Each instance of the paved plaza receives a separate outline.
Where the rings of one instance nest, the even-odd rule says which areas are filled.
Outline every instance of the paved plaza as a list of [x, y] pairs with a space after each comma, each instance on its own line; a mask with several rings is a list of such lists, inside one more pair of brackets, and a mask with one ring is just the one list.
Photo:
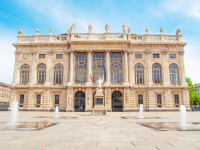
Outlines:
[[[136, 112], [107, 113], [107, 116], [90, 116], [90, 113], [78, 113], [60, 112], [60, 116], [68, 116], [68, 119], [42, 118], [38, 118], [38, 116], [53, 116], [55, 112], [21, 112], [20, 110], [18, 122], [33, 122], [46, 120], [50, 122], [55, 122], [59, 124], [41, 130], [33, 131], [2, 130], [0, 130], [0, 140], [1, 150], [10, 150], [14, 149], [27, 150], [88, 150], [126, 150], [143, 149], [148, 150], [152, 149], [157, 150], [170, 150], [174, 149], [189, 150], [193, 149], [197, 150], [200, 149], [200, 131], [176, 131], [172, 130], [168, 131], [157, 131], [153, 129], [145, 127], [139, 124], [143, 122], [179, 122], [180, 115], [179, 112], [144, 112], [144, 117], [162, 117], [159, 119], [124, 119], [121, 117], [127, 116], [138, 117], [140, 113]], [[187, 112], [187, 122], [200, 122], [200, 112]], [[2, 112], [0, 114], [0, 122], [9, 122], [10, 116], [10, 112]], [[73, 116], [77, 118], [69, 118]]]

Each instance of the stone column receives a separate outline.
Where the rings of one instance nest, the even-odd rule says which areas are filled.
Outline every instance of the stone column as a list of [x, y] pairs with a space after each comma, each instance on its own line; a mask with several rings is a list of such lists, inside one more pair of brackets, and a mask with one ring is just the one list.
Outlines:
[[15, 63], [14, 74], [13, 79], [12, 86], [16, 86], [14, 85], [19, 84], [20, 80], [20, 70], [19, 61], [20, 57], [19, 59], [20, 55], [20, 53], [16, 52], [15, 53]]
[[74, 69], [74, 60], [73, 62], [74, 58], [74, 51], [72, 50], [70, 50], [70, 66], [69, 79], [69, 84], [71, 85], [73, 83]]
[[169, 67], [167, 57], [167, 51], [165, 50], [163, 50], [162, 53], [163, 68], [163, 75], [162, 79], [164, 87], [165, 86], [169, 86], [170, 85], [169, 72], [169, 68], [168, 70]]
[[125, 85], [128, 84], [128, 61], [127, 54], [127, 50], [124, 50], [124, 83]]
[[92, 60], [91, 56], [92, 50], [88, 50], [87, 53], [87, 85], [91, 85], [92, 81], [92, 77], [91, 79], [90, 74], [93, 78], [92, 73], [91, 66], [92, 64]]
[[131, 51], [129, 51], [129, 78], [131, 86], [135, 84], [134, 80], [135, 81], [134, 67], [133, 64], [133, 52]]
[[52, 63], [52, 52], [48, 52], [47, 55], [47, 59], [46, 74], [46, 79], [45, 86], [50, 86], [52, 82], [53, 82], [51, 78], [52, 76], [52, 66], [53, 68]]
[[186, 81], [185, 71], [184, 60], [184, 51], [182, 50], [180, 51], [179, 52], [180, 65], [180, 69], [179, 74], [181, 73], [181, 85], [184, 86], [188, 86], [188, 85]]
[[152, 71], [151, 56], [151, 51], [150, 50], [146, 50], [146, 67], [147, 67], [146, 71], [147, 81], [146, 82], [148, 86], [152, 86], [153, 85], [152, 76]]
[[73, 88], [71, 87], [67, 89], [67, 106], [66, 110], [67, 112], [71, 112], [74, 111], [74, 99]]
[[106, 69], [106, 85], [110, 85], [110, 50], [108, 49], [104, 50], [106, 51], [106, 67], [105, 65]]
[[107, 110], [108, 111], [112, 111], [112, 105], [111, 100], [112, 102], [111, 93], [111, 89], [109, 88], [105, 88], [105, 102], [104, 103]]
[[32, 57], [31, 66], [30, 70], [31, 68], [30, 73], [30, 86], [33, 86], [36, 82], [37, 75], [36, 71], [37, 73], [36, 62], [37, 52], [32, 52]]
[[87, 112], [91, 112], [92, 111], [93, 101], [92, 89], [93, 88], [89, 87], [87, 88], [86, 89], [86, 94], [85, 107], [85, 111]]
[[65, 61], [64, 74], [64, 84], [66, 87], [69, 77], [69, 53], [67, 50], [65, 53]]

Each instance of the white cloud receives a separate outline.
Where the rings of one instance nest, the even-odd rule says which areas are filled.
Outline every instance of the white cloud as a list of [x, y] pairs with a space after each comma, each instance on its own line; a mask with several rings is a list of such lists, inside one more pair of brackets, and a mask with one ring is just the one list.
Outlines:
[[88, 28], [89, 24], [92, 24], [94, 27], [94, 32], [96, 31], [100, 32], [103, 29], [101, 25], [103, 23], [98, 21], [97, 15], [93, 14], [87, 14], [87, 12], [84, 12], [84, 10], [76, 6], [76, 7], [71, 3], [68, 1], [66, 4], [64, 1], [60, 0], [50, 0], [52, 1], [46, 0], [39, 1], [37, 0], [25, 0], [22, 2], [24, 2], [22, 6], [25, 8], [28, 8], [27, 11], [31, 11], [31, 9], [33, 10], [32, 15], [33, 13], [36, 18], [41, 17], [41, 15], [44, 15], [52, 23], [57, 27], [63, 30], [63, 27], [70, 27], [72, 23], [76, 23], [82, 32], [88, 32]]
[[0, 76], [0, 82], [2, 82], [6, 83], [11, 84], [11, 83], [13, 79], [14, 65], [15, 57], [14, 53], [15, 49], [12, 44], [15, 40], [13, 37], [14, 36], [9, 35], [3, 36], [1, 34], [0, 39], [0, 64], [1, 62], [0, 69], [1, 71]]
[[166, 1], [159, 6], [161, 6], [160, 10], [164, 10], [162, 11], [166, 13], [170, 12], [175, 13], [180, 13], [189, 17], [193, 17], [199, 19], [200, 19], [200, 0], [168, 0]]

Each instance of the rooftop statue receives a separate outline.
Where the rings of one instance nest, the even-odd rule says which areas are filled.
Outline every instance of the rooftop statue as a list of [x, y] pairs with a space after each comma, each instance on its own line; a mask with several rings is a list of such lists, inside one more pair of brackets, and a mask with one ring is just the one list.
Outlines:
[[71, 29], [71, 33], [75, 33], [75, 24], [76, 23], [72, 24]]
[[123, 32], [126, 33], [127, 29], [126, 25], [124, 24], [122, 25], [123, 29]]
[[90, 24], [88, 28], [89, 29], [89, 33], [91, 33], [93, 28], [91, 24]]
[[106, 24], [105, 29], [107, 34], [109, 31], [109, 26], [106, 22]]

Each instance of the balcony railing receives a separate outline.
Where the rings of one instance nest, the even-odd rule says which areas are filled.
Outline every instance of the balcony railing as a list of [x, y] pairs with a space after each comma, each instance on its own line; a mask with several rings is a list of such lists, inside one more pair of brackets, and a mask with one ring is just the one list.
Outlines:
[[72, 34], [60, 35], [43, 35], [25, 36], [21, 36], [23, 35], [18, 36], [18, 43], [38, 43], [51, 42], [58, 43], [56, 42], [64, 43], [68, 41], [87, 41], [114, 40], [112, 41], [119, 40], [123, 40], [134, 42], [170, 42], [181, 41], [181, 35], [166, 35], [158, 34], [160, 35], [149, 34], [141, 35], [137, 35], [122, 33], [80, 33], [70, 33]]

